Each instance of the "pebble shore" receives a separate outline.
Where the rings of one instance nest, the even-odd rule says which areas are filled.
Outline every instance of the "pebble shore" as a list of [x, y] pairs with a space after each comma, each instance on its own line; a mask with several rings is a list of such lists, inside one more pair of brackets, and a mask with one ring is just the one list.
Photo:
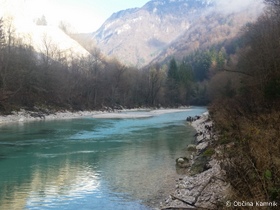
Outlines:
[[35, 121], [48, 120], [56, 120], [71, 119], [83, 117], [90, 116], [103, 113], [102, 111], [83, 111], [77, 112], [63, 111], [52, 113], [45, 114], [41, 114], [38, 112], [34, 112], [28, 111], [21, 109], [23, 110], [17, 111], [13, 111], [12, 114], [8, 115], [1, 115], [0, 118], [0, 125], [2, 124], [15, 123], [19, 123]]
[[[78, 112], [64, 111], [53, 112], [46, 110], [42, 110], [38, 109], [34, 111], [29, 111], [22, 109], [19, 111], [14, 111], [9, 115], [0, 115], [0, 125], [11, 123], [18, 123], [35, 121], [48, 120], [57, 120], [70, 119], [86, 117], [101, 118], [134, 118], [153, 117], [151, 116], [167, 113], [179, 112], [189, 110], [191, 110], [187, 107], [183, 107], [179, 109], [158, 109], [154, 110], [149, 108], [123, 109], [120, 110], [108, 109], [101, 111], [76, 111]], [[135, 114], [131, 111], [148, 111], [143, 114]]]
[[176, 184], [174, 192], [167, 197], [164, 201], [160, 203], [160, 209], [164, 210], [165, 209], [219, 209], [217, 208], [224, 209], [227, 196], [230, 189], [230, 185], [226, 182], [225, 177], [225, 172], [221, 169], [219, 160], [215, 158], [215, 154], [213, 154], [207, 164], [207, 169], [202, 172], [194, 174], [191, 173], [191, 169], [192, 167], [215, 140], [215, 137], [213, 137], [213, 132], [208, 128], [212, 128], [212, 122], [209, 118], [208, 112], [203, 114], [200, 118], [190, 123], [196, 129], [197, 133], [195, 149], [196, 151], [191, 155], [190, 166], [186, 175], [176, 180]]

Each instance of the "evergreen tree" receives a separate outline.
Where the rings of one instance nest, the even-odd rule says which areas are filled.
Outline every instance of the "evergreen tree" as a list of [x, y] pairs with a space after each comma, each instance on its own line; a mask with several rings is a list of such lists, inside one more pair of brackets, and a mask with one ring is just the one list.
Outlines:
[[178, 67], [175, 59], [173, 58], [172, 58], [169, 65], [168, 74], [168, 79], [170, 79], [174, 80], [175, 83], [178, 82], [179, 78]]
[[177, 64], [174, 58], [172, 58], [169, 64], [169, 66], [167, 74], [167, 88], [166, 93], [168, 104], [173, 105], [174, 105], [179, 103], [179, 72]]

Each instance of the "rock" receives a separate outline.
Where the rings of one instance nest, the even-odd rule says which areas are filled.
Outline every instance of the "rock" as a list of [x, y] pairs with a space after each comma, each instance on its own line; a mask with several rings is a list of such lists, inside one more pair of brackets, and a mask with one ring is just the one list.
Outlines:
[[198, 143], [200, 143], [206, 140], [207, 140], [202, 134], [196, 137], [198, 138], [196, 139]]
[[209, 160], [210, 159], [204, 156], [200, 156], [198, 157], [197, 157], [193, 165], [192, 164], [190, 171], [192, 176], [193, 175], [198, 174], [203, 172], [209, 169], [210, 167], [208, 163]]
[[203, 142], [199, 144], [196, 146], [196, 149], [200, 151], [204, 150], [208, 147], [209, 143], [210, 142]]
[[189, 117], [186, 118], [187, 123], [188, 122], [192, 122], [193, 120], [193, 118], [189, 116]]
[[192, 196], [186, 196], [185, 195], [184, 200], [188, 201], [188, 202], [193, 204], [194, 202], [195, 204], [196, 198]]
[[194, 152], [196, 151], [196, 145], [192, 144], [189, 144], [187, 147], [187, 151]]
[[[184, 207], [185, 208], [190, 208], [217, 209], [218, 205], [227, 200], [227, 196], [231, 186], [224, 180], [225, 172], [221, 169], [220, 162], [212, 155], [211, 148], [215, 153], [218, 148], [209, 147], [215, 139], [213, 139], [213, 134], [212, 123], [208, 117], [208, 113], [206, 113], [200, 117], [188, 117], [186, 121], [192, 122], [193, 120], [192, 126], [196, 128], [197, 132], [196, 138], [198, 145], [188, 145], [187, 151], [197, 151], [196, 153], [192, 153], [193, 157], [189, 159], [184, 157], [176, 158], [176, 170], [186, 171], [189, 175], [185, 175], [183, 179], [176, 180], [176, 189], [173, 194], [175, 196], [170, 198], [165, 204], [165, 208], [171, 207], [173, 209]], [[187, 169], [183, 167], [188, 167]]]
[[201, 207], [208, 209], [216, 209], [215, 203], [219, 203], [225, 199], [224, 194], [228, 189], [228, 185], [225, 185], [225, 182], [219, 177], [222, 177], [221, 170], [219, 166], [216, 161], [210, 161], [212, 167], [211, 169], [198, 174], [194, 176], [184, 176], [183, 180], [179, 179], [178, 187], [176, 191], [172, 195], [172, 199], [169, 199], [169, 202], [165, 205], [175, 207], [191, 207], [185, 204], [182, 200], [185, 201], [193, 206], [198, 208]]
[[179, 157], [181, 158], [177, 158], [176, 161], [176, 166], [180, 167], [181, 168], [185, 168], [190, 167], [190, 162], [188, 158], [184, 157]]
[[184, 163], [184, 159], [182, 158], [178, 158], [177, 161], [177, 163]]

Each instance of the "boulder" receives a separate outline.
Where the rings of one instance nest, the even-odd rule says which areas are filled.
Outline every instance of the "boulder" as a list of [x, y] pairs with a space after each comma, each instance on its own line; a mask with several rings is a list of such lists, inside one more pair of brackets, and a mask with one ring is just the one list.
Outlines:
[[192, 144], [189, 144], [187, 147], [187, 151], [194, 152], [196, 151], [196, 145]]
[[204, 150], [208, 147], [209, 143], [210, 142], [203, 142], [199, 144], [196, 146], [196, 149], [200, 151]]
[[180, 158], [177, 159], [177, 163], [184, 163], [185, 160], [184, 159], [180, 157]]
[[189, 159], [186, 157], [180, 157], [176, 159], [176, 166], [180, 167], [181, 168], [186, 168], [190, 167], [191, 164], [190, 163]]

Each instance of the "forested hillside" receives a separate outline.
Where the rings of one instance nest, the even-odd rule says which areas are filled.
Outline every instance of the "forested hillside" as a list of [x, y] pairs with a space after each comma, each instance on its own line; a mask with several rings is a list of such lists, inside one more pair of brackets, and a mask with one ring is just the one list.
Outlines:
[[211, 101], [211, 96], [213, 88], [209, 86], [209, 80], [217, 70], [221, 70], [227, 62], [233, 62], [238, 50], [244, 42], [241, 36], [226, 42], [222, 42], [204, 49], [194, 51], [190, 54], [186, 54], [182, 60], [171, 59], [167, 64], [154, 64], [141, 70], [125, 66], [116, 60], [109, 60], [96, 48], [90, 39], [80, 41], [90, 54], [82, 57], [70, 56], [65, 59], [61, 50], [51, 44], [46, 43], [44, 52], [36, 52], [32, 46], [27, 44], [17, 37], [15, 31], [11, 31], [9, 27], [5, 27], [5, 19], [1, 19], [1, 32], [0, 97], [1, 112], [7, 113], [21, 108], [30, 109], [37, 107], [48, 109], [68, 109], [72, 110], [101, 109], [107, 107], [118, 107], [123, 106], [129, 108], [143, 106], [152, 106], [177, 107], [181, 105], [206, 105]]
[[207, 100], [197, 100], [197, 97], [204, 97], [205, 91], [200, 94], [196, 81], [202, 80], [194, 72], [191, 65], [183, 63], [178, 65], [174, 59], [169, 64], [161, 66], [156, 64], [141, 70], [127, 67], [115, 60], [108, 60], [102, 54], [91, 42], [84, 43], [90, 55], [81, 57], [69, 56], [65, 59], [62, 51], [51, 44], [46, 43], [44, 52], [37, 52], [32, 46], [27, 44], [16, 36], [16, 31], [7, 26], [2, 18], [0, 26], [1, 47], [0, 56], [0, 109], [2, 113], [9, 113], [14, 110], [25, 109], [33, 109], [37, 107], [54, 110], [63, 109], [73, 110], [100, 109], [107, 107], [117, 107], [124, 106], [129, 108], [143, 106], [176, 106], [194, 104], [205, 104]]
[[123, 63], [127, 65], [141, 67], [145, 66], [151, 63], [157, 63], [168, 62], [174, 57], [181, 60], [186, 55], [200, 49], [210, 47], [219, 43], [230, 40], [238, 35], [239, 30], [245, 25], [255, 20], [261, 12], [263, 7], [262, 0], [245, 0], [244, 2], [213, 0], [151, 0], [141, 8], [129, 9], [115, 13], [109, 18], [104, 23], [93, 35], [97, 45], [102, 51], [106, 55], [115, 57]]
[[[142, 69], [128, 67], [122, 64], [123, 60], [108, 59], [100, 50], [96, 48], [92, 39], [87, 36], [76, 36], [72, 34], [62, 25], [61, 29], [55, 29], [66, 40], [70, 37], [78, 41], [86, 50], [79, 45], [75, 45], [83, 49], [83, 53], [78, 54], [71, 51], [67, 51], [55, 42], [45, 37], [40, 44], [41, 47], [39, 51], [32, 41], [28, 42], [28, 33], [18, 33], [17, 28], [13, 26], [13, 19], [2, 18], [0, 28], [1, 36], [0, 67], [0, 112], [7, 113], [21, 108], [30, 109], [41, 107], [47, 109], [68, 109], [72, 110], [101, 109], [107, 107], [118, 107], [122, 106], [130, 108], [142, 106], [165, 107], [177, 107], [181, 105], [206, 105], [213, 99], [212, 95], [216, 95], [209, 83], [209, 79], [215, 75], [217, 70], [223, 69], [225, 65], [236, 58], [238, 49], [242, 47], [243, 39], [236, 35], [238, 29], [247, 22], [254, 19], [260, 10], [259, 2], [252, 4], [251, 12], [243, 21], [244, 10], [239, 17], [235, 13], [223, 15], [214, 12], [208, 13], [210, 8], [214, 10], [223, 8], [216, 5], [211, 1], [198, 0], [194, 2], [184, 1], [159, 1], [153, 0], [141, 9], [128, 10], [128, 13], [135, 11], [147, 11], [152, 15], [163, 18], [169, 13], [180, 19], [180, 26], [185, 27], [183, 14], [187, 14], [189, 20], [201, 20], [194, 18], [201, 14], [206, 14], [206, 8], [208, 16], [203, 16], [202, 26], [193, 23], [195, 30], [188, 30], [188, 34], [183, 34], [179, 40], [187, 41], [187, 45], [176, 42], [179, 47], [172, 47], [174, 56], [168, 54], [169, 59], [159, 63], [155, 62]], [[47, 20], [42, 17], [35, 23], [41, 25], [34, 30], [48, 31]], [[125, 11], [112, 15], [111, 20], [115, 20], [124, 15]], [[204, 39], [205, 43], [194, 48], [196, 37], [200, 40]], [[218, 35], [224, 37], [224, 33], [228, 33], [227, 39], [217, 39]], [[102, 36], [113, 31], [108, 29], [104, 32], [99, 31]], [[174, 27], [178, 27], [171, 21], [167, 17], [166, 21]], [[158, 39], [153, 39], [150, 44], [159, 44]], [[215, 42], [209, 41], [212, 36], [217, 38]], [[203, 31], [205, 24], [209, 26], [209, 30]], [[178, 37], [169, 33], [172, 39]], [[174, 12], [181, 7], [180, 13]], [[161, 22], [160, 27], [167, 27]], [[206, 24], [210, 21], [213, 20], [213, 24]], [[233, 29], [234, 33], [230, 33], [229, 29]], [[137, 37], [131, 36], [138, 42]], [[174, 10], [169, 10], [171, 5]], [[134, 23], [141, 21], [137, 19]], [[179, 6], [184, 3], [184, 7]], [[130, 54], [130, 50], [125, 50]]]
[[[217, 146], [223, 150], [224, 168], [227, 172], [228, 179], [233, 187], [232, 198], [234, 200], [251, 202], [262, 201], [274, 201], [280, 203], [280, 111], [280, 47], [279, 43], [280, 31], [280, 0], [266, 0], [267, 8], [265, 13], [258, 19], [256, 23], [248, 25], [243, 31], [243, 46], [239, 48], [235, 55], [230, 57], [228, 62], [221, 71], [217, 70], [213, 72], [209, 84], [209, 92], [211, 96], [212, 103], [210, 107], [210, 112], [215, 124], [216, 128], [219, 133], [219, 142]], [[256, 209], [260, 208], [255, 206]]]

